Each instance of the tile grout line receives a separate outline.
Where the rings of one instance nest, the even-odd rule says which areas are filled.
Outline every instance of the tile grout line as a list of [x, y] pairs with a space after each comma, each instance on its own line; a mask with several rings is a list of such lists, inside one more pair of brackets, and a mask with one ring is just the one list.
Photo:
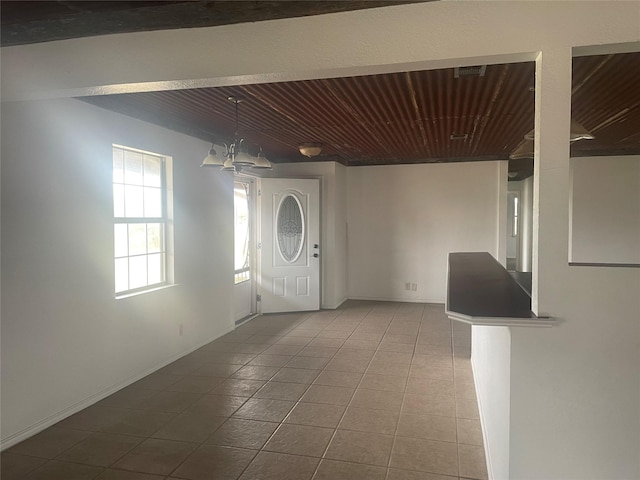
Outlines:
[[[256, 330], [256, 333], [238, 335], [249, 335], [243, 341], [219, 342], [230, 346], [225, 348], [232, 348], [231, 344], [236, 346], [241, 350], [233, 349], [229, 351], [221, 350], [212, 350], [211, 353], [221, 353], [230, 355], [239, 354], [246, 354], [250, 359], [243, 364], [235, 363], [220, 363], [220, 365], [235, 365], [240, 367], [232, 373], [224, 377], [218, 377], [224, 380], [206, 392], [191, 392], [187, 391], [184, 393], [199, 393], [201, 394], [197, 400], [184, 409], [178, 412], [168, 412], [174, 414], [171, 420], [164, 425], [161, 426], [151, 434], [143, 436], [134, 435], [123, 433], [115, 433], [112, 435], [120, 435], [138, 439], [139, 442], [121, 455], [115, 460], [109, 463], [107, 467], [76, 462], [67, 462], [73, 464], [90, 466], [96, 468], [102, 468], [102, 472], [107, 468], [111, 468], [123, 458], [134, 450], [143, 442], [150, 439], [168, 440], [193, 445], [194, 449], [187, 456], [187, 457], [174, 468], [169, 475], [174, 473], [198, 451], [200, 447], [208, 445], [228, 449], [236, 449], [253, 452], [253, 455], [239, 475], [241, 477], [261, 452], [270, 452], [272, 451], [263, 449], [282, 427], [290, 416], [295, 408], [302, 403], [302, 399], [312, 386], [319, 385], [315, 383], [319, 376], [326, 372], [349, 373], [338, 370], [327, 370], [329, 364], [342, 352], [350, 350], [353, 351], [371, 351], [361, 346], [346, 347], [345, 344], [355, 335], [356, 337], [360, 333], [366, 336], [369, 332], [357, 332], [359, 328], [366, 327], [367, 322], [366, 319], [372, 315], [376, 315], [375, 310], [375, 306], [370, 306], [366, 311], [358, 314], [354, 319], [359, 318], [358, 322], [352, 326], [350, 332], [346, 338], [339, 338], [342, 343], [331, 356], [325, 357], [308, 357], [311, 358], [321, 358], [327, 361], [321, 369], [311, 368], [286, 367], [295, 357], [307, 357], [299, 354], [312, 343], [316, 339], [333, 337], [320, 337], [323, 331], [334, 330], [337, 332], [348, 331], [348, 330], [328, 328], [341, 317], [345, 318], [345, 313], [350, 310], [345, 309], [326, 323], [320, 322], [321, 326], [320, 330], [316, 332], [306, 344], [302, 345], [290, 345], [286, 343], [263, 343], [255, 344], [246, 342], [254, 335], [260, 335], [261, 330]], [[178, 416], [188, 411], [190, 407], [208, 395], [215, 395], [217, 393], [212, 393], [220, 384], [227, 380], [255, 380], [251, 378], [232, 378], [240, 369], [246, 366], [250, 366], [249, 363], [257, 358], [274, 345], [278, 345], [299, 346], [300, 348], [284, 365], [276, 367], [276, 371], [266, 380], [258, 380], [264, 383], [249, 396], [246, 399], [243, 404], [236, 408], [228, 415], [216, 415], [222, 417], [226, 417], [224, 421], [214, 429], [210, 435], [203, 441], [164, 439], [153, 436], [160, 430], [170, 423]], [[259, 391], [270, 382], [273, 382], [275, 377], [286, 368], [297, 368], [301, 370], [316, 370], [319, 372], [310, 383], [306, 384], [303, 383], [306, 387], [303, 392], [293, 404], [283, 418], [277, 423], [277, 427], [260, 448], [258, 449], [228, 445], [224, 445], [208, 444], [204, 442], [209, 438], [232, 418], [241, 419], [243, 417], [232, 417], [249, 399], [259, 399], [262, 397], [256, 397]], [[374, 375], [386, 375], [383, 373], [370, 373], [371, 366], [373, 362], [378, 354], [388, 352], [381, 349], [384, 341], [385, 337], [393, 326], [401, 326], [402, 323], [394, 325], [394, 323], [403, 312], [400, 306], [396, 305], [389, 321], [380, 337], [373, 352], [366, 365], [363, 372], [352, 372], [359, 374], [360, 378], [354, 388], [354, 392], [350, 396], [348, 401], [344, 406], [344, 410], [338, 421], [326, 446], [321, 457], [311, 455], [287, 453], [287, 455], [299, 456], [308, 458], [312, 458], [318, 461], [311, 478], [316, 475], [323, 460], [326, 459], [326, 455], [340, 427], [343, 423], [348, 410], [351, 406], [357, 392], [368, 389], [362, 388], [363, 383], [367, 374]], [[411, 374], [413, 363], [419, 343], [420, 333], [424, 324], [426, 305], [422, 303], [418, 332], [413, 344], [408, 373], [402, 377], [397, 377], [406, 379], [402, 392], [402, 399], [394, 431], [389, 457], [387, 461], [385, 478], [389, 478], [393, 453], [396, 443], [399, 426], [400, 417], [405, 408], [408, 384]], [[449, 341], [449, 346], [451, 349], [450, 357], [453, 364], [453, 373], [454, 389], [453, 396], [455, 413], [454, 415], [456, 428], [455, 437], [457, 459], [458, 475], [460, 475], [460, 462], [458, 430], [458, 423], [459, 421], [457, 409], [458, 393], [456, 387], [456, 379], [464, 372], [456, 367], [454, 328], [454, 324], [449, 320], [449, 330], [451, 337]], [[294, 321], [289, 326], [283, 327], [284, 335], [267, 335], [270, 331], [264, 332], [264, 336], [269, 336], [278, 337], [278, 341], [283, 339], [300, 327], [304, 329], [304, 323], [314, 318], [312, 314], [308, 314]], [[43, 465], [53, 461], [63, 461], [58, 458], [68, 451], [74, 448], [87, 439], [84, 439], [73, 444], [52, 458], [36, 457], [26, 455], [24, 456], [41, 459], [46, 462]], [[247, 354], [242, 351], [242, 345], [259, 345], [264, 348], [258, 352], [250, 352]], [[75, 428], [73, 429], [89, 433], [88, 438], [101, 434], [109, 435], [111, 433], [100, 430], [86, 430], [82, 428]], [[361, 463], [350, 460], [341, 460], [339, 461], [363, 465], [382, 468], [386, 467], [365, 463]], [[149, 389], [155, 391], [154, 395], [160, 392], [180, 392], [180, 390], [166, 390], [172, 386], [170, 385], [161, 390]], [[122, 410], [140, 411], [139, 408], [129, 406], [127, 407], [110, 407]], [[202, 362], [194, 372], [205, 365], [218, 364], [217, 362]], [[185, 378], [193, 376], [190, 372], [179, 376]], [[219, 378], [215, 376], [200, 375], [196, 377]], [[380, 391], [389, 392], [394, 390], [374, 389], [374, 391]], [[281, 400], [277, 398], [264, 398], [264, 400]], [[120, 468], [121, 470], [135, 472], [135, 470], [129, 470]], [[300, 384], [297, 382], [285, 382], [283, 383]], [[388, 350], [389, 353], [395, 353], [395, 350]], [[389, 313], [383, 312], [385, 318]], [[379, 335], [376, 331], [369, 333]], [[415, 470], [407, 469], [407, 470], [419, 472], [419, 470]], [[356, 432], [367, 433], [356, 430], [352, 430]], [[223, 391], [218, 395], [225, 395]], [[229, 396], [238, 396], [236, 393]], [[307, 335], [302, 335], [299, 337], [307, 337]], [[316, 404], [316, 402], [304, 402], [307, 403], [312, 403]], [[260, 328], [268, 328], [270, 327], [264, 326]], [[284, 452], [274, 452], [277, 453], [284, 454]], [[321, 317], [316, 320], [323, 320]], [[294, 334], [291, 338], [297, 337]], [[360, 340], [366, 342], [370, 340]], [[390, 375], [395, 377], [398, 375]], [[369, 432], [373, 434], [377, 432]]]
[[[167, 475], [172, 476], [178, 469], [188, 461], [201, 446], [208, 445], [204, 443], [209, 438], [231, 419], [236, 411], [238, 410], [262, 388], [262, 386], [251, 395], [237, 408], [227, 417], [225, 421], [216, 428], [207, 438], [204, 442], [199, 442], [198, 446], [181, 462]], [[246, 366], [265, 351], [275, 344], [265, 344], [261, 343], [256, 345], [269, 345], [260, 352], [258, 353], [253, 353], [254, 357], [242, 366]], [[239, 478], [253, 461], [260, 452], [262, 450], [256, 450], [243, 448], [243, 449], [256, 452], [237, 478]], [[246, 340], [242, 342], [223, 342], [221, 343], [244, 344]], [[238, 447], [215, 445], [216, 446], [224, 448], [242, 448]], [[292, 327], [284, 331], [288, 332], [280, 337], [285, 337], [287, 333], [296, 327]], [[284, 367], [280, 367], [270, 378], [272, 378]], [[233, 354], [242, 353], [242, 352], [231, 351], [233, 352], [224, 352]], [[264, 386], [271, 380], [267, 380], [263, 385]], [[250, 379], [237, 379], [240, 380], [252, 380]], [[296, 323], [301, 323], [305, 320], [302, 320]], [[231, 378], [230, 376], [225, 378], [225, 380]], [[248, 325], [250, 322], [246, 322]]]
[[[345, 409], [337, 423], [333, 433], [326, 446], [322, 455], [321, 460], [316, 468], [311, 478], [312, 480], [317, 473], [322, 460], [326, 459], [326, 455], [333, 440], [334, 439], [352, 401], [355, 396], [358, 389], [363, 380], [370, 365], [379, 349], [382, 338], [378, 343], [378, 344], [365, 369], [361, 374], [361, 377], [354, 389], [354, 391], [349, 400], [345, 406]], [[358, 324], [358, 325], [347, 339], [356, 332], [357, 328], [365, 321], [366, 317], [370, 315], [373, 310], [373, 306]], [[392, 319], [382, 335], [383, 338], [390, 325], [393, 320]], [[343, 345], [336, 354], [344, 347], [344, 343]], [[361, 372], [352, 372], [356, 374]], [[354, 348], [355, 351], [360, 349]]]
[[[256, 454], [237, 477], [238, 479], [242, 477], [246, 471], [255, 459], [261, 452], [277, 453], [279, 452], [271, 452], [267, 450], [264, 450], [264, 448], [280, 429], [284, 424], [298, 404], [302, 403], [301, 400], [314, 383], [312, 381], [307, 387], [303, 393], [298, 400], [294, 404], [282, 420], [280, 421], [278, 426], [265, 442], [262, 447], [258, 450]], [[327, 366], [331, 361], [338, 353], [342, 347], [341, 345], [336, 351], [329, 359], [318, 375], [319, 376], [325, 371]], [[317, 470], [323, 457], [320, 457], [313, 474], [311, 475], [310, 480], [315, 476]], [[336, 318], [340, 317], [343, 313], [338, 314], [330, 323], [332, 323]], [[366, 316], [358, 323], [358, 327], [366, 317]], [[313, 457], [304, 455], [300, 455], [303, 456], [308, 457], [316, 459], [318, 457]], [[313, 339], [318, 338], [318, 334], [316, 334]], [[325, 326], [321, 331], [322, 333], [326, 328]], [[327, 448], [330, 443], [333, 436], [329, 441]], [[334, 435], [337, 428], [337, 426], [334, 430]], [[286, 365], [280, 368], [285, 368]], [[320, 358], [326, 358], [325, 356]], [[316, 378], [317, 380], [317, 375]]]
[[422, 325], [422, 318], [424, 314], [425, 308], [423, 303], [422, 308], [420, 324], [416, 338], [413, 345], [411, 361], [409, 370], [406, 377], [405, 385], [403, 391], [403, 396], [401, 406], [393, 436], [392, 446], [387, 464], [385, 479], [388, 480], [390, 474], [392, 458], [396, 444], [399, 425], [406, 398], [406, 394], [408, 383], [410, 377], [411, 371], [411, 367], [413, 364], [413, 360], [415, 353], [418, 340], [420, 333], [420, 329]]
[[[327, 458], [325, 457], [334, 438], [337, 433], [339, 428], [343, 421], [349, 407], [355, 396], [357, 391], [365, 376], [376, 354], [379, 350], [380, 346], [385, 335], [393, 321], [393, 319], [397, 313], [397, 309], [393, 315], [391, 320], [387, 326], [375, 350], [364, 371], [360, 380], [356, 386], [353, 393], [350, 398], [343, 413], [334, 430], [333, 434], [328, 443], [322, 455], [321, 460]], [[358, 325], [362, 324], [373, 309], [372, 308]], [[319, 463], [310, 480], [312, 480], [317, 473], [320, 463]], [[391, 457], [391, 451], [388, 457]], [[361, 464], [364, 465], [370, 465], [368, 464]], [[388, 472], [388, 466], [387, 469]]]
[[[288, 416], [298, 403], [295, 403], [293, 407], [289, 411], [285, 417], [279, 422], [279, 424], [271, 435], [267, 439], [264, 443], [259, 449], [255, 450], [255, 454], [247, 464], [242, 470], [236, 478], [239, 479], [245, 472], [261, 452], [265, 451], [264, 446], [269, 442], [284, 423], [284, 422]], [[296, 326], [289, 329], [286, 332], [281, 338], [283, 338], [289, 333], [297, 328], [297, 326], [307, 320], [311, 315], [307, 315], [305, 319], [297, 323]], [[273, 379], [274, 376], [284, 368], [286, 367], [286, 364], [281, 367], [267, 380], [263, 386]], [[242, 407], [242, 405], [229, 416], [227, 420], [231, 419], [235, 413]], [[254, 395], [261, 389], [259, 389], [251, 395], [247, 400], [254, 398]], [[267, 347], [263, 352], [269, 349], [271, 347]], [[304, 345], [303, 347], [300, 351], [304, 350]], [[245, 401], [243, 405], [247, 402]], [[223, 424], [227, 422], [225, 421]], [[295, 357], [296, 355], [292, 356]]]

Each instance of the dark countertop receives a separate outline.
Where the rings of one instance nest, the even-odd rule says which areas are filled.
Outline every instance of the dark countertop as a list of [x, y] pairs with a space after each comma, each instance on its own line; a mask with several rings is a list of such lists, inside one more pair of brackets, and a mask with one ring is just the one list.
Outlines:
[[530, 297], [532, 290], [532, 272], [524, 272], [510, 271], [509, 273], [516, 281], [526, 292]]
[[505, 317], [516, 319], [533, 319], [537, 318], [531, 311], [531, 298], [502, 265], [487, 252], [449, 253], [449, 267], [447, 311], [470, 317], [486, 317], [490, 318]]

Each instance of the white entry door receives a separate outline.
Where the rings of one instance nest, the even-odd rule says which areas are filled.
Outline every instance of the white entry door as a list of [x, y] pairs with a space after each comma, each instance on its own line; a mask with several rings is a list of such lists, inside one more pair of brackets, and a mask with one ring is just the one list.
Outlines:
[[261, 313], [287, 312], [319, 310], [320, 300], [320, 227], [319, 179], [298, 179], [264, 178], [261, 180], [260, 197], [260, 279]]

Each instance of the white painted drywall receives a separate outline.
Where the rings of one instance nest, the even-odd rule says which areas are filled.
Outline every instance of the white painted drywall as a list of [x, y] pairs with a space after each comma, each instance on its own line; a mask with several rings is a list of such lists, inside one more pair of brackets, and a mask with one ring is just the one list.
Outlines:
[[[565, 32], [551, 45], [545, 45], [537, 62], [536, 83], [536, 125], [534, 190], [533, 273], [533, 309], [537, 313], [555, 317], [559, 325], [550, 329], [512, 329], [511, 358], [511, 411], [510, 478], [622, 479], [640, 477], [640, 464], [637, 453], [640, 446], [640, 349], [637, 342], [640, 337], [640, 269], [571, 267], [567, 263], [569, 239], [569, 131], [571, 108], [571, 45], [574, 40]], [[584, 21], [599, 22], [595, 17], [587, 16]]]
[[[203, 142], [74, 100], [2, 104], [2, 381], [2, 444], [8, 445], [91, 402], [116, 387], [121, 386], [233, 328], [232, 303], [233, 200], [231, 175], [201, 170], [198, 165], [209, 146]], [[112, 142], [173, 157], [175, 249], [175, 286], [145, 294], [116, 300], [114, 296], [112, 198]]]
[[233, 285], [234, 314], [234, 320], [237, 321], [249, 316], [252, 312], [252, 286], [251, 281], [247, 281]]
[[572, 158], [570, 163], [572, 191], [571, 204], [571, 225], [570, 262], [583, 263], [611, 263], [640, 265], [640, 156]]
[[500, 327], [472, 326], [472, 363], [483, 432], [485, 449], [488, 461], [488, 471], [491, 479], [509, 479], [510, 427], [509, 423], [510, 417], [511, 389], [510, 381], [511, 369], [510, 363], [511, 353], [511, 340], [510, 327]]
[[560, 324], [548, 329], [512, 328], [511, 365], [511, 419], [510, 478], [522, 479], [557, 478], [576, 479], [638, 479], [638, 438], [640, 434], [639, 394], [640, 384], [638, 369], [640, 358], [638, 342], [640, 338], [640, 279], [636, 268], [568, 267], [565, 262], [558, 268], [561, 278], [544, 282], [558, 291], [548, 307]]
[[[536, 98], [538, 103], [536, 176], [534, 190], [533, 302], [535, 310], [560, 317], [561, 327], [547, 330], [521, 329], [512, 338], [510, 478], [640, 478], [640, 380], [637, 375], [640, 353], [638, 346], [640, 273], [638, 269], [568, 268], [568, 135], [570, 112], [571, 48], [586, 46], [589, 51], [605, 52], [611, 44], [624, 51], [640, 50], [640, 1], [603, 1], [581, 2], [545, 1], [461, 1], [425, 3], [252, 24], [251, 35], [245, 35], [246, 25], [114, 35], [14, 47], [2, 48], [2, 99], [35, 98], [116, 91], [133, 91], [365, 74], [540, 58], [546, 64], [537, 73]], [[500, 429], [503, 421], [488, 421], [484, 428]], [[192, 48], [196, 45], [216, 48]]]
[[585, 8], [582, 2], [531, 1], [483, 1], [433, 2], [429, 4], [402, 5], [335, 14], [252, 23], [249, 36], [245, 24], [109, 35], [2, 48], [2, 97], [7, 100], [86, 95], [211, 86], [377, 73], [509, 61], [533, 60], [537, 52], [547, 45], [595, 45], [619, 42], [638, 41], [638, 2], [593, 1]]
[[335, 239], [335, 244], [333, 254], [331, 258], [334, 264], [334, 273], [333, 282], [334, 296], [333, 300], [336, 307], [347, 300], [348, 286], [348, 273], [347, 208], [347, 167], [336, 163], [335, 166], [335, 212], [334, 225], [326, 228], [333, 228]]
[[[445, 303], [447, 255], [451, 252], [486, 251], [498, 258], [499, 224], [507, 221], [500, 209], [501, 185], [507, 181], [502, 162], [469, 162], [463, 163], [362, 167], [349, 168], [347, 173], [348, 263], [349, 298], [399, 300]], [[417, 284], [417, 291], [405, 290], [406, 283]]]

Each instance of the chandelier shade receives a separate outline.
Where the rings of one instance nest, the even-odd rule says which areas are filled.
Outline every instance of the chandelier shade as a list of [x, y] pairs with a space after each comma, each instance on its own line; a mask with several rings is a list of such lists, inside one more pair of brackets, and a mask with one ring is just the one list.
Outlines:
[[269, 161], [264, 155], [261, 149], [258, 155], [258, 156], [254, 158], [255, 163], [252, 167], [252, 168], [259, 169], [271, 169], [272, 167], [271, 163]]
[[220, 157], [216, 151], [213, 144], [208, 154], [204, 159], [200, 167], [218, 167], [224, 165], [224, 158]]
[[247, 166], [252, 166], [255, 164], [255, 160], [247, 151], [242, 148], [243, 138], [233, 144], [232, 155], [232, 162], [234, 165]]
[[223, 163], [223, 167], [220, 169], [223, 171], [235, 171], [235, 167], [231, 158], [229, 158]]

